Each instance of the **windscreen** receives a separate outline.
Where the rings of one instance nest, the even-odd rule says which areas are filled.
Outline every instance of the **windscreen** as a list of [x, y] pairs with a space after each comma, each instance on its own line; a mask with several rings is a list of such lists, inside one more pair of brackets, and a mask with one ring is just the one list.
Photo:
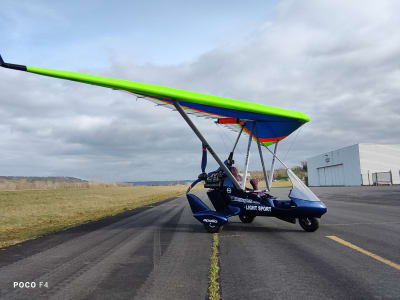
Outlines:
[[287, 168], [287, 173], [292, 183], [293, 187], [290, 193], [289, 192], [289, 197], [291, 197], [303, 200], [314, 201], [320, 201], [320, 199], [304, 184], [302, 180], [301, 180], [296, 176], [292, 170], [288, 169]]

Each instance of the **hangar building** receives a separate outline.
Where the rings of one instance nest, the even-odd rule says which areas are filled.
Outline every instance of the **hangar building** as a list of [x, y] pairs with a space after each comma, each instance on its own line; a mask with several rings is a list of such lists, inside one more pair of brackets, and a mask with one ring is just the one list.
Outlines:
[[307, 159], [308, 179], [310, 186], [352, 186], [369, 185], [392, 184], [400, 184], [400, 144], [357, 144], [329, 152]]

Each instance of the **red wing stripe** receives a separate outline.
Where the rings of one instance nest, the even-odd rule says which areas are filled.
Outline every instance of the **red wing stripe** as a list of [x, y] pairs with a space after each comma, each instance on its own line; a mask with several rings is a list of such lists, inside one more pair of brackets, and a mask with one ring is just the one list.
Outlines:
[[269, 138], [260, 138], [259, 141], [262, 142], [272, 142], [281, 140], [287, 137], [285, 136], [281, 137]]
[[229, 118], [219, 118], [217, 122], [219, 124], [236, 124], [238, 123], [238, 119], [236, 118], [231, 117]]

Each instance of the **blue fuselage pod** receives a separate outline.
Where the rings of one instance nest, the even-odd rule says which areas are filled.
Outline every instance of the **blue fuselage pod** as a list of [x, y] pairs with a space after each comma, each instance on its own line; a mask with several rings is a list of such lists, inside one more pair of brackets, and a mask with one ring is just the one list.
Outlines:
[[199, 198], [196, 195], [192, 194], [186, 194], [189, 203], [194, 217], [199, 221], [204, 224], [215, 225], [221, 226], [228, 222], [228, 217], [224, 214], [220, 212], [214, 211], [213, 211]]

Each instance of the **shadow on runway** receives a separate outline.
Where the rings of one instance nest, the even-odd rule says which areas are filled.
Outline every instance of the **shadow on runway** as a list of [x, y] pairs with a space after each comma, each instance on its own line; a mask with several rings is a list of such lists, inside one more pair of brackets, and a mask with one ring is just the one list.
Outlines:
[[263, 226], [259, 226], [252, 224], [247, 224], [247, 225], [240, 223], [229, 223], [223, 227], [222, 231], [227, 232], [260, 232], [264, 233], [281, 232], [305, 232], [301, 229], [293, 229], [282, 227]]
[[[292, 229], [281, 227], [275, 227], [248, 225], [243, 225], [239, 223], [234, 224], [230, 223], [224, 225], [220, 232], [231, 232], [229, 233], [238, 232], [236, 233], [243, 232], [260, 232], [264, 233], [281, 232], [298, 232], [296, 233], [305, 232], [301, 229]], [[198, 223], [199, 224], [193, 223], [180, 223], [169, 228], [166, 226], [163, 227], [163, 231], [169, 231], [167, 230], [178, 232], [184, 232], [199, 233], [210, 234], [205, 229], [202, 224]]]

